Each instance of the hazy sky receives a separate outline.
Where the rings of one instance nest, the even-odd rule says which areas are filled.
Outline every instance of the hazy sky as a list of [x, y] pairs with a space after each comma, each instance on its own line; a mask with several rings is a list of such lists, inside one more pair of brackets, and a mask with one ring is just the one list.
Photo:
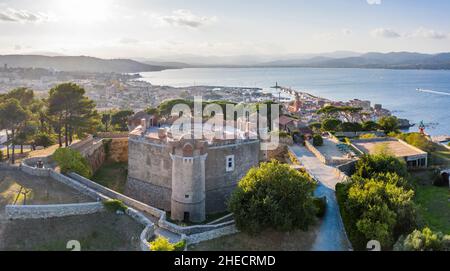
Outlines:
[[446, 0], [127, 0], [0, 0], [0, 54], [13, 54], [49, 52], [71, 55], [91, 55], [101, 57], [151, 57], [176, 54], [225, 55], [265, 54], [272, 55], [325, 52], [343, 50], [363, 52], [372, 51], [408, 51], [435, 52], [450, 51], [450, 1]]

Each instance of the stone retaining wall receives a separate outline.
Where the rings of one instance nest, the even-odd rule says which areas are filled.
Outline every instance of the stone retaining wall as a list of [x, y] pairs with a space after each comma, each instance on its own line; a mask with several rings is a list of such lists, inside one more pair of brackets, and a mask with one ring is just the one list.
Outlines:
[[140, 247], [141, 251], [150, 251], [150, 247], [148, 241], [148, 240], [152, 239], [155, 235], [155, 226], [153, 223], [150, 225], [146, 226], [144, 230], [141, 232], [140, 237]]
[[112, 138], [107, 159], [111, 160], [115, 162], [124, 162], [128, 163], [128, 137], [126, 138]]
[[9, 170], [20, 170], [20, 167], [18, 166], [7, 164], [9, 163], [0, 162], [0, 169]]
[[224, 222], [219, 224], [209, 225], [204, 225], [184, 226], [180, 226], [176, 224], [170, 222], [166, 220], [166, 214], [164, 214], [164, 216], [158, 221], [158, 225], [159, 227], [178, 234], [183, 235], [187, 235], [187, 236], [196, 234], [205, 233], [210, 231], [214, 231], [228, 226], [235, 225], [235, 221], [233, 220]]
[[305, 142], [305, 147], [315, 155], [320, 161], [326, 165], [328, 165], [331, 163], [330, 159], [325, 156], [311, 143], [307, 140]]
[[[112, 199], [95, 190], [83, 184], [78, 181], [68, 177], [56, 172], [52, 169], [39, 169], [31, 167], [27, 165], [26, 161], [23, 161], [20, 168], [23, 172], [35, 176], [47, 176], [59, 182], [63, 183], [92, 198], [103, 201]], [[126, 214], [139, 223], [145, 227], [143, 231], [140, 236], [140, 248], [144, 251], [148, 251], [147, 240], [150, 240], [154, 235], [154, 231], [155, 225], [145, 216], [140, 212], [132, 208], [128, 208], [126, 211]], [[103, 205], [100, 201], [94, 204], [103, 207]], [[28, 207], [33, 207], [31, 206], [25, 206]]]
[[[150, 240], [155, 234], [155, 230], [156, 226], [149, 218], [142, 214], [142, 212], [147, 213], [159, 219], [157, 225], [162, 228], [172, 232], [178, 234], [187, 239], [191, 238], [192, 242], [199, 242], [208, 240], [230, 234], [235, 233], [235, 221], [231, 220], [218, 224], [189, 226], [187, 227], [179, 226], [166, 220], [166, 212], [135, 200], [98, 184], [75, 173], [68, 173], [69, 177], [56, 172], [52, 169], [40, 169], [29, 166], [25, 163], [21, 163], [21, 170], [31, 175], [38, 176], [47, 176], [57, 181], [65, 184], [90, 197], [100, 201], [114, 199], [122, 201], [125, 205], [133, 207], [127, 209], [126, 214], [145, 227], [141, 235], [141, 249], [145, 251], [149, 250], [147, 240]], [[191, 236], [185, 237], [187, 235]]]
[[349, 176], [353, 175], [353, 174], [355, 171], [355, 167], [358, 160], [354, 160], [347, 163], [337, 166], [336, 167], [338, 170]]
[[196, 234], [191, 235], [186, 237], [187, 245], [197, 244], [198, 243], [218, 238], [224, 236], [234, 234], [239, 232], [234, 224], [228, 226], [202, 233]]
[[9, 219], [40, 219], [71, 216], [78, 215], [85, 215], [100, 212], [105, 210], [101, 202], [94, 202], [92, 203], [68, 204], [42, 205], [8, 205], [5, 207], [6, 217]]
[[89, 135], [89, 136], [82, 140], [72, 144], [68, 147], [74, 150], [78, 150], [79, 151], [90, 145], [92, 145], [94, 141], [94, 139], [92, 135]]
[[99, 132], [98, 134], [97, 132], [97, 137], [102, 138], [111, 138], [109, 139], [118, 138], [128, 138], [129, 134], [129, 132]]
[[75, 173], [69, 173], [68, 175], [74, 179], [95, 190], [111, 198], [116, 199], [121, 201], [125, 204], [134, 208], [142, 212], [147, 213], [159, 219], [158, 226], [169, 231], [182, 235], [187, 235], [196, 234], [209, 231], [214, 230], [234, 224], [234, 220], [224, 222], [219, 224], [209, 225], [180, 226], [171, 222], [167, 221], [166, 217], [167, 213], [164, 211], [138, 201], [98, 184]]
[[68, 175], [72, 178], [92, 189], [101, 193], [113, 199], [120, 200], [125, 204], [134, 208], [140, 211], [148, 213], [155, 217], [160, 218], [165, 212], [163, 211], [133, 199], [117, 192], [113, 190], [107, 188], [90, 180], [79, 175], [75, 173], [69, 173]]

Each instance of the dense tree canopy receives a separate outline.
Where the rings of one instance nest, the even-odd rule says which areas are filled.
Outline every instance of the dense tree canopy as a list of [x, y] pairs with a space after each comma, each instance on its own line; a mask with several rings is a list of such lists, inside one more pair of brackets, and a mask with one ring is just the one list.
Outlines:
[[52, 117], [56, 132], [57, 130], [60, 147], [62, 144], [62, 133], [64, 130], [65, 138], [65, 145], [67, 146], [72, 142], [74, 133], [80, 136], [87, 132], [93, 132], [98, 124], [100, 123], [100, 117], [95, 108], [94, 102], [85, 96], [85, 90], [76, 84], [70, 83], [64, 83], [52, 88], [49, 93], [48, 104], [48, 114]]
[[363, 130], [362, 125], [359, 123], [345, 122], [340, 125], [340, 129], [344, 132], [359, 132]]
[[364, 155], [357, 161], [356, 166], [356, 170], [355, 175], [364, 178], [369, 178], [379, 173], [387, 173], [385, 172], [395, 173], [403, 177], [407, 176], [407, 168], [405, 162], [400, 160], [396, 157], [384, 154], [379, 154], [377, 155]]
[[363, 130], [366, 131], [377, 131], [379, 129], [379, 125], [376, 122], [372, 121], [365, 121], [367, 122], [363, 122], [362, 127]]
[[311, 178], [307, 175], [293, 169], [288, 165], [274, 161], [266, 163], [262, 163], [259, 168], [252, 168], [240, 182], [237, 188], [230, 199], [229, 205], [230, 211], [234, 213], [237, 227], [243, 231], [254, 234], [270, 228], [282, 231], [289, 231], [297, 229], [307, 230], [309, 225], [314, 222], [316, 210], [313, 201], [313, 193], [315, 185]]
[[435, 150], [433, 143], [428, 140], [425, 136], [419, 133], [414, 133], [404, 134], [402, 133], [397, 135], [398, 138], [403, 140], [412, 145], [426, 152], [431, 152]]
[[337, 196], [346, 229], [355, 249], [365, 249], [365, 246], [369, 240], [376, 240], [380, 242], [384, 248], [390, 249], [394, 243], [402, 234], [410, 232], [416, 227], [416, 208], [413, 201], [414, 193], [411, 186], [406, 178], [407, 174], [406, 168], [404, 164], [394, 157], [386, 155], [376, 155], [370, 156], [368, 155], [361, 158], [356, 165], [356, 172], [348, 182], [336, 186]]
[[394, 116], [389, 116], [387, 117], [383, 117], [378, 120], [378, 123], [379, 127], [387, 133], [394, 132], [398, 131], [399, 127], [399, 120]]
[[322, 130], [326, 131], [330, 131], [332, 132], [337, 131], [342, 123], [340, 120], [336, 119], [335, 119], [329, 118], [331, 119], [325, 119], [322, 123]]
[[450, 251], [450, 235], [445, 235], [440, 232], [433, 232], [430, 228], [425, 228], [422, 230], [416, 230], [412, 232], [412, 233], [405, 237], [401, 237], [396, 244], [394, 248], [397, 251]]
[[13, 98], [7, 98], [7, 99], [0, 101], [0, 130], [5, 129], [11, 132], [12, 153], [12, 157], [11, 162], [14, 163], [15, 161], [15, 146], [18, 142], [19, 137], [21, 129], [24, 129], [26, 121], [28, 120], [30, 113], [23, 108], [20, 104], [18, 99]]
[[135, 113], [131, 110], [120, 110], [120, 111], [113, 113], [111, 117], [111, 125], [115, 126], [116, 130], [123, 131], [128, 131], [128, 121], [129, 117], [133, 116], [134, 114]]
[[60, 168], [62, 173], [68, 173], [73, 172], [78, 174], [84, 177], [88, 178], [92, 177], [93, 172], [91, 167], [87, 160], [77, 151], [73, 150], [69, 148], [61, 148], [56, 150], [52, 157], [57, 164]]

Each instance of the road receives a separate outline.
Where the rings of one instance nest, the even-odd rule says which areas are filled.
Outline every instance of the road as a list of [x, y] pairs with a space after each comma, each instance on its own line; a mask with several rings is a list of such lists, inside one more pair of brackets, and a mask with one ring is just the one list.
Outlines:
[[314, 196], [327, 198], [327, 208], [326, 213], [323, 219], [316, 239], [311, 250], [316, 251], [346, 251], [351, 250], [351, 245], [347, 237], [340, 213], [335, 193], [335, 187], [338, 181], [334, 173], [334, 168], [323, 164], [309, 151], [305, 147], [295, 146], [289, 147], [296, 155], [301, 163], [314, 178], [320, 182]]

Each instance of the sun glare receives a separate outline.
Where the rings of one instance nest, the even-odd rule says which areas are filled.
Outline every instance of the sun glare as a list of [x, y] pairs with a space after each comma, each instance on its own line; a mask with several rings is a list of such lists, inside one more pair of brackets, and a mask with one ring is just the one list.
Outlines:
[[59, 0], [55, 5], [58, 10], [58, 16], [65, 20], [69, 20], [72, 22], [83, 24], [96, 22], [103, 21], [107, 19], [109, 15], [109, 10], [112, 4], [112, 0], [94, 0], [96, 1], [88, 0], [67, 0], [61, 1]]

